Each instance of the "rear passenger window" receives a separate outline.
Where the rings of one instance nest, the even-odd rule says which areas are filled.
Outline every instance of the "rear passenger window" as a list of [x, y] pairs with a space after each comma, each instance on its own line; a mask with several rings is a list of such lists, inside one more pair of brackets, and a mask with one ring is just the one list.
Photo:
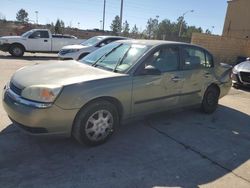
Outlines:
[[184, 63], [183, 68], [184, 70], [197, 69], [201, 68], [206, 66], [206, 59], [204, 51], [198, 48], [189, 47], [185, 47], [183, 51], [183, 55]]
[[205, 66], [206, 68], [210, 68], [213, 67], [213, 59], [212, 55], [211, 55], [208, 53], [206, 53], [206, 61]]
[[39, 38], [49, 38], [49, 35], [47, 31], [40, 31], [40, 35], [41, 37]]

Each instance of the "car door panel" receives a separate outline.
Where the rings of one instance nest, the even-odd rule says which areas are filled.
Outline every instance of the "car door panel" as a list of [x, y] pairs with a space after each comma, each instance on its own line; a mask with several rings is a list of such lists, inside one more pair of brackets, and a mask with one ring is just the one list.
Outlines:
[[205, 58], [205, 54], [203, 50], [197, 47], [194, 47], [186, 46], [182, 48], [182, 55], [181, 68], [182, 70], [180, 71], [184, 79], [183, 86], [180, 98], [180, 102], [184, 105], [183, 106], [193, 105], [201, 103], [202, 97], [202, 93], [204, 84], [210, 75], [209, 76], [209, 72], [204, 71]]
[[[44, 38], [43, 37], [41, 33], [44, 32], [48, 32], [46, 31], [35, 31], [27, 40], [27, 51], [39, 51], [37, 52], [41, 51], [42, 52], [51, 51], [51, 38], [50, 40], [49, 35]], [[36, 33], [40, 33], [38, 34], [36, 36]], [[35, 35], [34, 36], [34, 37], [31, 36]]]
[[[133, 79], [133, 91], [132, 95], [133, 99], [133, 112], [135, 115], [140, 114], [150, 113], [165, 110], [170, 109], [178, 106], [178, 101], [182, 86], [183, 82], [182, 78], [178, 70], [172, 71], [167, 71], [170, 65], [165, 66], [160, 63], [167, 63], [164, 61], [164, 57], [157, 57], [156, 59], [149, 57], [150, 61], [155, 62], [151, 65], [156, 66], [163, 71], [161, 75], [145, 75], [135, 76]], [[162, 47], [153, 53], [153, 57], [155, 56], [154, 54], [158, 53], [158, 51], [167, 49], [168, 47], [169, 46]], [[148, 65], [147, 59], [144, 65]], [[165, 58], [170, 59], [166, 55]], [[175, 62], [178, 63], [180, 62]]]

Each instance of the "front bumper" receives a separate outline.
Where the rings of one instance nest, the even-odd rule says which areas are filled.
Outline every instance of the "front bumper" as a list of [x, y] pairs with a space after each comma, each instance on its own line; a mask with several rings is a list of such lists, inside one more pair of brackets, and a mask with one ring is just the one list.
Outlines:
[[5, 51], [5, 52], [9, 51], [10, 45], [11, 44], [5, 43], [1, 44], [0, 45], [0, 49], [1, 51]]
[[247, 87], [250, 87], [250, 83], [249, 83], [242, 81], [242, 79], [240, 75], [241, 74], [236, 74], [232, 73], [231, 75], [232, 81], [233, 84]]
[[28, 104], [23, 104], [16, 100], [12, 98], [9, 94], [9, 89], [5, 87], [3, 94], [3, 106], [8, 115], [13, 122], [13, 123], [17, 125], [27, 132], [31, 134], [40, 134], [44, 135], [57, 134], [61, 135], [70, 136], [73, 123], [75, 117], [79, 109], [69, 110], [65, 110], [59, 107], [54, 104], [47, 108], [37, 108], [33, 106], [29, 106]]
[[77, 60], [80, 55], [80, 51], [68, 53], [64, 53], [61, 49], [61, 51], [59, 51], [58, 55], [59, 59], [64, 60]]

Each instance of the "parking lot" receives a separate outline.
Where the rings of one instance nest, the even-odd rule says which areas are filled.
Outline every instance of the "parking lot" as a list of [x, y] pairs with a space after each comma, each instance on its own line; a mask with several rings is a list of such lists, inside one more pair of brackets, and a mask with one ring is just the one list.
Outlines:
[[[0, 102], [0, 186], [5, 188], [12, 187], [85, 187], [167, 187], [250, 187], [250, 90], [232, 89], [229, 95], [220, 100], [219, 109], [212, 115], [204, 115], [196, 109], [157, 114], [138, 120], [134, 120], [122, 125], [116, 135], [106, 144], [92, 148], [80, 145], [73, 139], [56, 137], [34, 137], [25, 134], [10, 122]], [[57, 60], [56, 55], [46, 54], [28, 54], [20, 59], [13, 58], [7, 53], [0, 52], [0, 89], [8, 81], [13, 73], [19, 68], [37, 63], [45, 63]]]

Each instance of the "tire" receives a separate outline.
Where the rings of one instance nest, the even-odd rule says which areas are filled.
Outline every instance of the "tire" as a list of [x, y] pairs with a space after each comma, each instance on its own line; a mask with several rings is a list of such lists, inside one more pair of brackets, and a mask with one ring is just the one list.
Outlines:
[[115, 131], [119, 123], [119, 117], [117, 109], [113, 104], [107, 101], [103, 100], [98, 100], [88, 105], [81, 110], [79, 112], [76, 117], [73, 127], [72, 134], [76, 140], [80, 142], [81, 144], [85, 144], [91, 146], [96, 146], [105, 143], [112, 135]]
[[12, 56], [17, 57], [22, 57], [24, 53], [24, 49], [21, 45], [15, 44], [11, 46], [9, 50], [9, 52]]
[[78, 60], [80, 60], [84, 57], [90, 53], [85, 53], [81, 54], [78, 58]]
[[202, 102], [201, 108], [204, 113], [210, 114], [212, 113], [217, 109], [218, 105], [219, 98], [220, 92], [218, 88], [214, 86], [209, 86], [211, 87], [208, 87], [204, 95]]

